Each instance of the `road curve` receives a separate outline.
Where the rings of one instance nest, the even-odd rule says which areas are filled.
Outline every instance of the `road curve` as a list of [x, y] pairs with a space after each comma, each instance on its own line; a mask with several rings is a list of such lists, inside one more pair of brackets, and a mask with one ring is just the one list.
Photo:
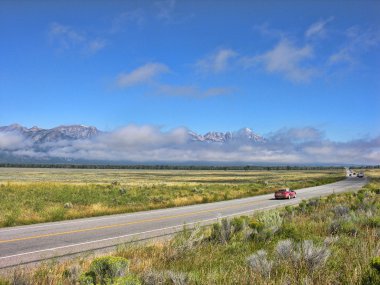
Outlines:
[[66, 221], [0, 229], [0, 270], [17, 265], [30, 263], [52, 258], [74, 254], [82, 252], [108, 248], [126, 242], [141, 240], [166, 235], [181, 230], [183, 225], [206, 224], [214, 222], [219, 218], [247, 214], [256, 211], [297, 204], [303, 199], [307, 199], [348, 191], [356, 191], [366, 184], [368, 180], [361, 178], [349, 178], [330, 184], [297, 190], [297, 198], [290, 200], [274, 200], [272, 194], [219, 202], [172, 208], [117, 215], [81, 219]]

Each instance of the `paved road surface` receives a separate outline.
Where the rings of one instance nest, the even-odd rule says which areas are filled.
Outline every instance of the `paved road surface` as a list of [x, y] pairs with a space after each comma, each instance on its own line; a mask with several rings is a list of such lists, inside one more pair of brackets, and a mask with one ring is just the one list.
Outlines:
[[360, 189], [368, 180], [361, 178], [348, 178], [348, 179], [331, 184], [297, 190], [297, 198], [290, 200], [273, 200], [273, 194], [213, 203], [125, 214], [90, 218], [9, 228], [0, 229], [0, 269], [22, 264], [39, 261], [50, 258], [75, 254], [80, 252], [103, 249], [128, 241], [134, 241], [166, 235], [182, 229], [184, 224], [192, 225], [196, 223], [203, 224], [215, 222], [217, 218], [245, 214], [259, 210], [270, 209], [287, 205], [297, 204], [302, 200], [347, 191], [354, 191]]

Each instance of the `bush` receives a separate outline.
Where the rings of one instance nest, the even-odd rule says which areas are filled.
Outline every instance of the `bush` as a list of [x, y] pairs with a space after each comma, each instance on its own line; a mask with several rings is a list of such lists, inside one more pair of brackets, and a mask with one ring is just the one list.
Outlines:
[[92, 271], [84, 273], [79, 277], [79, 284], [82, 285], [94, 285], [95, 279], [96, 281], [96, 276], [94, 272]]
[[211, 237], [210, 235], [211, 240], [219, 242], [223, 244], [227, 244], [231, 239], [234, 233], [234, 228], [229, 219], [222, 219], [221, 222], [215, 224], [214, 223], [212, 228]]
[[279, 241], [275, 249], [276, 254], [279, 259], [284, 260], [289, 259], [293, 260], [295, 255], [294, 245], [292, 240], [288, 239], [284, 240]]
[[380, 256], [376, 257], [374, 257], [371, 261], [371, 267], [375, 269], [380, 275]]
[[148, 270], [150, 271], [148, 271], [144, 273], [142, 278], [145, 285], [157, 285], [166, 284], [167, 280], [167, 279], [164, 273], [163, 272]]
[[319, 246], [314, 245], [313, 241], [309, 240], [306, 240], [298, 244], [289, 239], [278, 241], [274, 251], [275, 255], [273, 260], [268, 259], [266, 251], [260, 250], [247, 258], [248, 266], [254, 271], [260, 274], [264, 278], [270, 278], [272, 268], [280, 268], [285, 264], [289, 264], [291, 268], [306, 268], [306, 278], [310, 277], [309, 274], [311, 274], [317, 270], [321, 269], [325, 264], [330, 255], [330, 251], [326, 244]]
[[325, 264], [327, 260], [330, 255], [330, 251], [327, 247], [326, 245], [319, 246], [315, 246], [311, 240], [306, 240], [302, 243], [302, 247], [300, 252], [302, 257], [301, 257], [310, 271], [313, 271], [321, 267]]
[[261, 232], [264, 229], [265, 225], [263, 223], [256, 219], [252, 219], [252, 221], [251, 219], [248, 225], [251, 229], [256, 230], [257, 232]]
[[380, 227], [380, 217], [370, 217], [372, 218], [368, 218], [367, 222], [366, 220], [366, 225], [372, 228], [375, 228]]
[[182, 256], [184, 252], [191, 250], [192, 250], [204, 240], [204, 233], [203, 229], [199, 226], [197, 225], [194, 229], [190, 231], [185, 228], [183, 232], [176, 235], [170, 242], [170, 254], [168, 253], [169, 257], [171, 258], [175, 258], [178, 256]]
[[260, 250], [253, 254], [247, 258], [247, 262], [249, 267], [255, 272], [259, 273], [262, 277], [266, 278], [270, 278], [271, 273], [273, 266], [273, 261], [269, 260], [268, 260], [266, 251], [264, 250]]
[[244, 230], [246, 227], [247, 222], [247, 218], [245, 217], [236, 217], [231, 220], [231, 224], [233, 227], [235, 232], [239, 232]]
[[283, 219], [279, 212], [280, 211], [267, 211], [269, 212], [265, 212], [259, 217], [259, 221], [264, 224], [264, 227], [273, 233], [277, 232], [281, 227], [283, 222]]
[[318, 207], [320, 203], [320, 200], [318, 199], [312, 199], [314, 200], [310, 200], [307, 204], [308, 207]]
[[116, 278], [112, 284], [115, 285], [140, 285], [142, 284], [138, 277], [134, 276], [136, 275], [128, 274], [127, 276], [123, 277]]
[[380, 284], [380, 256], [373, 258], [370, 263], [371, 267], [365, 274], [362, 279], [361, 285], [367, 285]]
[[284, 223], [284, 224], [279, 233], [282, 237], [292, 239], [296, 241], [299, 241], [303, 239], [304, 237], [300, 230], [300, 228], [296, 225], [292, 223]]
[[170, 279], [174, 285], [187, 285], [188, 283], [188, 278], [187, 274], [186, 274], [182, 272], [178, 272], [168, 271], [167, 273]]
[[338, 216], [338, 218], [347, 216], [349, 214], [350, 210], [348, 207], [342, 205], [339, 205], [335, 206], [332, 210], [334, 213], [337, 218]]
[[94, 283], [97, 283], [98, 280], [100, 284], [106, 284], [106, 282], [111, 281], [111, 282], [117, 277], [121, 277], [125, 276], [128, 271], [128, 265], [129, 263], [127, 259], [122, 257], [106, 256], [104, 257], [100, 257], [93, 260], [90, 266], [90, 271], [94, 272], [96, 278]]
[[67, 281], [71, 284], [75, 284], [78, 279], [79, 279], [80, 273], [81, 270], [79, 265], [77, 264], [76, 264], [67, 268], [63, 271], [63, 275], [64, 279], [69, 280]]
[[346, 221], [341, 224], [341, 229], [340, 231], [349, 235], [356, 236], [358, 232], [357, 226], [352, 222], [350, 221]]

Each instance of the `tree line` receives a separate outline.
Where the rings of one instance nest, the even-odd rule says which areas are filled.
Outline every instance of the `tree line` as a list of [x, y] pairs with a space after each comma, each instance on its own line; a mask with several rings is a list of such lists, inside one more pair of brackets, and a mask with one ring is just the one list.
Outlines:
[[[152, 165], [123, 165], [101, 164], [48, 164], [32, 163], [28, 164], [14, 163], [0, 163], [0, 167], [29, 168], [56, 168], [79, 169], [135, 169], [158, 170], [247, 170], [245, 171], [254, 170], [315, 170], [338, 169], [342, 168], [342, 166], [293, 166], [289, 165], [269, 166], [246, 165], [224, 166], [198, 165], [166, 165], [162, 164]], [[353, 166], [350, 168], [371, 169], [376, 169], [380, 168], [380, 165], [374, 165], [372, 166]]]

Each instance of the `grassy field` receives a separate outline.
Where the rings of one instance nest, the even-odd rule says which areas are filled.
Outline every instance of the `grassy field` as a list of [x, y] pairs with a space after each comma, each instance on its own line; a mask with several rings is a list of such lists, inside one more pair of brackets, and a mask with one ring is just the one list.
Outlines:
[[159, 170], [118, 170], [44, 169], [0, 168], [0, 227], [37, 223], [111, 214], [122, 213], [210, 202], [258, 195], [271, 192], [281, 187], [289, 187], [295, 189], [334, 182], [343, 178], [344, 174], [343, 170], [279, 171], [203, 171]]
[[348, 193], [310, 200], [302, 201], [300, 205], [272, 211], [257, 213], [253, 216], [236, 218], [229, 221], [223, 220], [211, 227], [186, 230], [170, 240], [150, 243], [143, 245], [132, 244], [121, 246], [113, 255], [96, 258], [92, 257], [85, 257], [60, 264], [47, 263], [31, 271], [15, 270], [13, 275], [2, 280], [0, 284], [141, 284], [264, 284], [360, 284], [367, 285], [380, 283], [380, 171], [366, 171], [372, 181], [357, 193]]

